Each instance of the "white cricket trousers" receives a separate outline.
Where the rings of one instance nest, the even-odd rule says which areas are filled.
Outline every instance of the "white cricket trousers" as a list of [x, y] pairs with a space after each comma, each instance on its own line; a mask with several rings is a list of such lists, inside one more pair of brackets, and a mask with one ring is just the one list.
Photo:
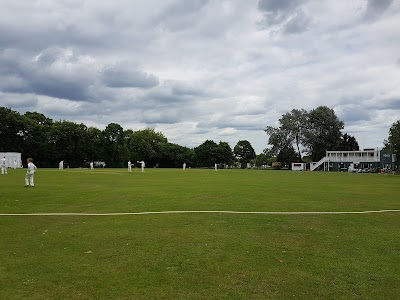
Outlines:
[[29, 186], [30, 184], [33, 188], [34, 184], [34, 174], [31, 174], [27, 173], [25, 179], [25, 186]]

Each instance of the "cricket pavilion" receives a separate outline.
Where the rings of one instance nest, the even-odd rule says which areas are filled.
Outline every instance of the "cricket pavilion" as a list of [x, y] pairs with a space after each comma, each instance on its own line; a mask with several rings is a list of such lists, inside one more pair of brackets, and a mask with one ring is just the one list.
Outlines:
[[292, 170], [308, 170], [313, 171], [317, 170], [330, 171], [345, 171], [364, 170], [370, 172], [375, 172], [379, 170], [398, 170], [399, 167], [397, 158], [395, 154], [387, 150], [383, 150], [369, 148], [364, 150], [352, 151], [326, 151], [326, 155], [322, 159], [317, 162], [312, 162], [308, 164], [304, 163], [292, 163]]

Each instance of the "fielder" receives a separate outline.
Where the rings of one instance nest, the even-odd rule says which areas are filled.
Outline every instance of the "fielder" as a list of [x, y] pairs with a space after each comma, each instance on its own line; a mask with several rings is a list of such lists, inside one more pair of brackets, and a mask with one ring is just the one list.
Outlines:
[[141, 171], [144, 172], [145, 167], [145, 163], [142, 159], [142, 161], [138, 161], [136, 162], [141, 164]]
[[32, 157], [27, 159], [28, 165], [28, 167], [25, 179], [25, 187], [30, 187], [28, 186], [34, 187], [34, 175], [37, 169], [38, 168], [34, 165]]
[[7, 170], [6, 161], [5, 155], [1, 160], [1, 170], [2, 174], [7, 174]]

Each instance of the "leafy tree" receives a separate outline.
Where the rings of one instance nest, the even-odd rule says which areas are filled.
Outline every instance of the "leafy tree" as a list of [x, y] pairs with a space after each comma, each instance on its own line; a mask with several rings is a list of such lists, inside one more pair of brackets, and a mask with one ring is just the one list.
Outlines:
[[103, 147], [105, 155], [107, 159], [107, 165], [113, 167], [122, 167], [128, 159], [129, 155], [129, 151], [125, 144], [125, 136], [123, 128], [118, 124], [114, 123], [110, 123], [105, 128], [102, 133]]
[[397, 160], [400, 160], [400, 120], [399, 120], [392, 124], [392, 125], [390, 129], [389, 130], [389, 134], [388, 139], [384, 139], [384, 147], [389, 150], [397, 154]]
[[144, 160], [147, 166], [154, 166], [161, 162], [162, 156], [163, 148], [168, 142], [167, 138], [161, 133], [157, 132], [153, 129], [146, 129], [133, 132], [130, 136], [126, 138], [126, 143], [127, 147], [130, 152], [130, 159], [133, 161]]
[[326, 150], [335, 150], [339, 148], [342, 134], [341, 131], [344, 127], [344, 123], [338, 119], [333, 109], [331, 109], [325, 106], [320, 106], [311, 111], [308, 116], [308, 126], [304, 138], [304, 145], [314, 161], [317, 161], [326, 155]]
[[325, 156], [326, 150], [352, 150], [359, 149], [358, 144], [355, 138], [347, 134], [342, 135], [341, 131], [344, 127], [344, 123], [338, 119], [333, 109], [324, 106], [320, 106], [308, 112], [303, 109], [300, 110], [294, 109], [290, 112], [283, 115], [279, 120], [280, 127], [276, 128], [271, 126], [266, 127], [265, 131], [269, 136], [268, 143], [273, 146], [268, 152], [273, 156], [278, 155], [283, 149], [283, 154], [290, 150], [294, 144], [297, 149], [297, 157], [301, 158], [301, 154], [300, 145], [309, 156], [314, 161], [318, 160]]
[[297, 162], [301, 161], [301, 159], [298, 155], [294, 149], [292, 145], [289, 146], [285, 148], [280, 151], [277, 157], [277, 161], [281, 162], [282, 165], [286, 165], [290, 166], [292, 162]]
[[220, 141], [216, 150], [217, 151], [217, 155], [216, 162], [217, 162], [224, 165], [231, 165], [234, 163], [234, 159], [233, 152], [229, 144], [230, 143]]
[[50, 165], [56, 166], [60, 160], [64, 160], [66, 164], [72, 167], [81, 167], [86, 159], [86, 137], [87, 127], [83, 124], [78, 124], [68, 121], [56, 121], [51, 127], [49, 133], [49, 143], [51, 156], [48, 159]]
[[206, 140], [206, 141], [197, 147], [194, 148], [195, 154], [195, 158], [197, 166], [205, 167], [209, 167], [214, 165], [215, 163], [219, 163], [218, 148], [218, 146], [214, 141], [210, 140]]
[[5, 107], [0, 107], [0, 152], [22, 152], [23, 148], [23, 138], [26, 129], [23, 117], [17, 112]]
[[233, 151], [235, 156], [241, 164], [241, 168], [245, 168], [247, 164], [248, 163], [253, 159], [255, 159], [256, 155], [254, 150], [250, 143], [246, 140], [239, 140], [235, 147]]
[[255, 162], [256, 167], [261, 167], [262, 165], [266, 165], [268, 162], [268, 156], [264, 153], [260, 153], [262, 154], [256, 155]]
[[194, 150], [186, 147], [171, 143], [165, 143], [162, 147], [161, 157], [159, 167], [168, 167], [181, 168], [184, 162], [189, 166], [193, 164], [194, 156]]
[[88, 127], [86, 133], [86, 146], [87, 144], [86, 153], [87, 153], [86, 162], [95, 161], [107, 161], [106, 157], [105, 150], [103, 146], [103, 134], [101, 130], [97, 128], [93, 127]]
[[46, 167], [51, 166], [49, 163], [49, 159], [52, 155], [49, 143], [50, 139], [50, 130], [54, 123], [52, 119], [46, 117], [42, 114], [35, 112], [26, 112], [24, 115], [25, 130], [23, 135], [24, 143], [23, 145], [24, 149], [23, 157], [24, 155], [24, 160], [28, 157], [34, 157], [36, 163], [42, 167]]
[[347, 134], [348, 133], [346, 133], [341, 136], [341, 138], [338, 150], [337, 148], [336, 150], [345, 151], [357, 151], [359, 150], [359, 146], [357, 141], [355, 137]]
[[271, 126], [266, 127], [265, 131], [269, 136], [269, 144], [273, 145], [272, 151], [275, 153], [279, 153], [283, 149], [287, 148], [294, 144], [297, 146], [298, 156], [301, 157], [300, 146], [304, 140], [305, 133], [308, 125], [308, 114], [306, 110], [302, 109], [300, 110], [296, 109], [292, 109], [292, 111], [285, 114], [278, 120], [280, 125], [277, 129]]
[[122, 127], [118, 124], [114, 123], [111, 123], [107, 125], [103, 132], [103, 138], [108, 144], [108, 142], [118, 144], [120, 145], [123, 144], [124, 140], [124, 131]]

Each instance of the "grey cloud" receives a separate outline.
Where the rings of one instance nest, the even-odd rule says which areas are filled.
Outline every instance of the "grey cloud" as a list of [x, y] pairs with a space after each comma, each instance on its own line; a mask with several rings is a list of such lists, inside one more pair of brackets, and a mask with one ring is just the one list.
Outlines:
[[208, 4], [209, 0], [193, 0], [189, 1], [185, 0], [178, 0], [173, 4], [171, 5], [165, 10], [164, 15], [167, 15], [171, 17], [178, 16], [180, 16], [184, 14], [189, 14], [197, 11], [203, 7], [204, 6]]
[[202, 99], [203, 95], [203, 91], [200, 90], [200, 88], [177, 81], [166, 81], [161, 85], [155, 88], [146, 94], [142, 97], [141, 102], [149, 107], [153, 107], [155, 106], [162, 107], [179, 106], [183, 104], [193, 104]]
[[395, 97], [393, 98], [389, 98], [379, 99], [378, 101], [374, 101], [374, 104], [369, 107], [373, 109], [384, 110], [388, 110], [386, 109], [395, 110], [400, 110], [400, 97]]
[[392, 4], [393, 0], [367, 0], [367, 4], [366, 9], [364, 16], [365, 20], [372, 21], [376, 19], [384, 13], [389, 7]]
[[307, 30], [312, 21], [311, 17], [307, 16], [303, 11], [304, 10], [298, 10], [286, 24], [284, 25], [283, 32], [291, 34], [294, 34], [301, 33]]
[[19, 94], [30, 93], [35, 93], [41, 95], [63, 99], [86, 102], [95, 102], [100, 101], [105, 90], [101, 84], [103, 83], [108, 87], [116, 88], [133, 87], [148, 89], [157, 86], [159, 82], [158, 78], [152, 74], [148, 74], [135, 68], [131, 68], [127, 65], [120, 65], [109, 67], [105, 67], [101, 73], [94, 58], [83, 56], [73, 52], [71, 49], [65, 49], [57, 47], [45, 49], [38, 54], [27, 57], [17, 51], [7, 50], [0, 51], [0, 90]]
[[29, 90], [28, 84], [26, 83], [24, 79], [14, 74], [6, 75], [2, 74], [4, 75], [0, 75], [0, 89], [6, 92], [12, 93], [16, 93], [25, 92]]
[[2, 46], [25, 49], [32, 52], [37, 52], [41, 50], [45, 47], [50, 47], [56, 45], [59, 47], [78, 47], [82, 49], [94, 49], [107, 47], [111, 47], [116, 44], [116, 36], [111, 32], [105, 32], [100, 34], [96, 34], [84, 31], [74, 25], [72, 25], [62, 29], [57, 29], [55, 23], [50, 27], [45, 27], [31, 28], [5, 25], [0, 27], [0, 47]]
[[176, 110], [172, 109], [173, 110], [158, 109], [160, 110], [156, 110], [148, 111], [144, 112], [139, 115], [138, 118], [139, 121], [148, 125], [161, 124], [172, 124], [180, 122], [182, 120], [179, 114]]
[[115, 67], [106, 68], [102, 73], [102, 80], [107, 86], [115, 88], [132, 87], [148, 89], [156, 86], [159, 84], [159, 80], [156, 76], [142, 71], [121, 66], [113, 66]]
[[47, 49], [34, 58], [28, 59], [20, 57], [17, 53], [3, 51], [0, 55], [0, 76], [4, 79], [0, 83], [0, 89], [7, 92], [22, 93], [36, 93], [42, 95], [59, 98], [81, 101], [88, 101], [91, 99], [89, 91], [89, 87], [94, 84], [95, 78], [95, 72], [84, 62], [78, 60], [73, 53], [66, 50], [55, 48]]
[[10, 108], [18, 110], [20, 108], [34, 108], [38, 103], [38, 99], [33, 95], [25, 94], [27, 95], [17, 95], [5, 93], [0, 93], [0, 106], [10, 107]]
[[295, 8], [305, 0], [259, 0], [258, 5], [258, 9], [261, 11], [271, 13], [280, 13], [285, 11], [289, 11]]
[[40, 78], [34, 78], [31, 82], [31, 90], [36, 93], [39, 94], [57, 98], [73, 100], [78, 101], [84, 101], [93, 100], [88, 92], [88, 88], [87, 83], [77, 80], [69, 80], [65, 78], [59, 77], [52, 77], [47, 74], [42, 73]]
[[172, 31], [177, 31], [186, 29], [193, 24], [193, 15], [200, 11], [202, 8], [208, 4], [209, 0], [193, 0], [189, 1], [185, 0], [180, 0], [166, 8], [153, 22], [157, 25], [161, 25], [167, 28]]
[[183, 96], [200, 96], [204, 94], [203, 90], [197, 87], [180, 82], [176, 81], [167, 81], [167, 83], [171, 83], [172, 87], [172, 88], [171, 92], [176, 95]]
[[229, 128], [233, 128], [237, 130], [258, 131], [262, 131], [266, 127], [263, 127], [264, 124], [257, 119], [253, 118], [242, 118], [235, 116], [230, 117], [225, 115], [224, 118], [212, 121], [206, 120], [208, 121], [202, 121], [198, 123], [198, 128], [217, 128], [222, 129]]
[[337, 112], [339, 119], [343, 120], [345, 124], [350, 123], [361, 121], [367, 121], [371, 120], [371, 111], [360, 105], [354, 104], [347, 104], [349, 105], [344, 105], [334, 108]]
[[47, 66], [52, 64], [52, 63], [56, 61], [61, 57], [63, 53], [62, 49], [55, 47], [51, 48], [48, 48], [42, 51], [36, 58], [36, 63], [43, 66]]
[[290, 34], [298, 34], [306, 31], [311, 23], [312, 18], [305, 13], [300, 7], [300, 6], [309, 0], [260, 0], [258, 3], [258, 9], [264, 14], [264, 19], [260, 23], [263, 28], [278, 27], [283, 33]]

